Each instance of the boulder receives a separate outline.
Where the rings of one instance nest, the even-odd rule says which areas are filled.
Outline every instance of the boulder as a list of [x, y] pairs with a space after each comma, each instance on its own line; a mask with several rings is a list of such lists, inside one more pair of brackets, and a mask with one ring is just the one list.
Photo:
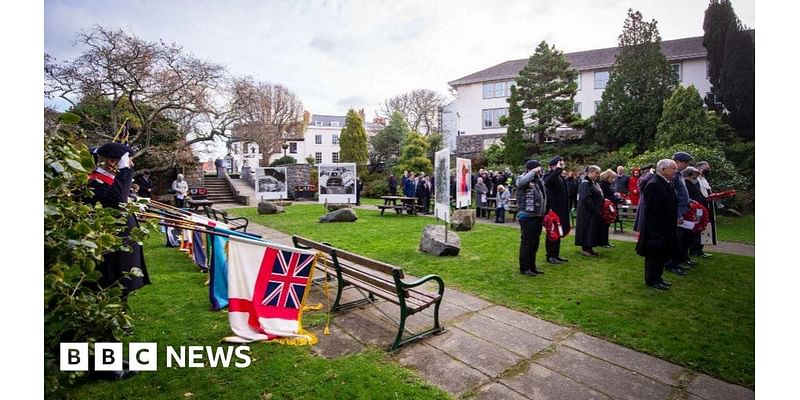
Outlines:
[[330, 212], [346, 208], [351, 208], [351, 204], [341, 203], [328, 203], [330, 204], [326, 204], [327, 210]]
[[356, 221], [358, 217], [353, 209], [349, 208], [343, 208], [338, 210], [330, 212], [324, 216], [320, 217], [320, 222], [352, 222]]
[[454, 232], [447, 232], [447, 242], [445, 242], [445, 227], [442, 225], [427, 225], [424, 229], [419, 248], [421, 251], [438, 256], [457, 256], [460, 251], [460, 237]]
[[283, 207], [277, 205], [271, 202], [267, 201], [262, 201], [258, 203], [258, 212], [260, 215], [269, 214], [275, 214], [284, 212]]
[[451, 217], [451, 226], [453, 230], [458, 231], [470, 231], [474, 227], [476, 219], [475, 216], [475, 210], [460, 209], [462, 210], [455, 210]]

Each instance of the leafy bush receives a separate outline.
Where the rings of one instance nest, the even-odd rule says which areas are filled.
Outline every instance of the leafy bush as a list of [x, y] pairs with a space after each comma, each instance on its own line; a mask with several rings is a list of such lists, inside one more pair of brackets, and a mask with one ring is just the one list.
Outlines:
[[287, 156], [282, 157], [275, 160], [271, 163], [270, 162], [270, 166], [277, 166], [290, 164], [294, 164], [298, 161], [296, 159], [292, 157], [287, 155]]
[[[380, 174], [370, 174], [365, 181], [364, 185], [363, 194], [364, 197], [373, 198], [378, 198], [389, 194], [388, 187], [388, 175]], [[399, 186], [400, 184], [400, 179], [398, 179], [398, 190], [400, 190]]]
[[[45, 135], [44, 179], [44, 259], [45, 389], [46, 397], [63, 397], [65, 387], [73, 383], [86, 372], [60, 372], [59, 367], [59, 350], [61, 342], [89, 342], [93, 354], [93, 343], [100, 341], [119, 341], [123, 326], [132, 324], [121, 296], [121, 288], [117, 286], [100, 291], [96, 285], [102, 274], [95, 269], [104, 253], [124, 248], [118, 234], [124, 229], [127, 216], [135, 206], [130, 204], [128, 211], [83, 204], [83, 200], [92, 196], [86, 177], [93, 167], [93, 160], [86, 146], [78, 142], [79, 130], [64, 121], [70, 121], [71, 115]], [[131, 231], [131, 240], [141, 241], [152, 227], [149, 223]]]
[[755, 142], [746, 142], [742, 143], [737, 143], [729, 145], [724, 148], [724, 152], [726, 156], [739, 170], [742, 175], [749, 177], [754, 178], [755, 174]]
[[504, 147], [497, 144], [492, 144], [485, 150], [483, 152], [484, 157], [487, 163], [489, 169], [496, 169], [504, 164]]
[[[715, 192], [731, 189], [735, 189], [739, 198], [743, 201], [750, 197], [746, 194], [751, 189], [752, 181], [747, 177], [741, 175], [738, 168], [726, 158], [724, 153], [720, 150], [689, 144], [684, 145], [675, 145], [667, 148], [648, 151], [630, 160], [628, 164], [631, 168], [635, 166], [640, 166], [651, 163], [655, 165], [660, 159], [672, 158], [675, 152], [684, 151], [692, 155], [695, 163], [699, 161], [707, 161], [711, 166], [711, 172], [707, 179]], [[748, 204], [738, 204], [747, 210], [752, 207], [752, 203]], [[727, 200], [726, 203], [731, 204], [740, 200]]]

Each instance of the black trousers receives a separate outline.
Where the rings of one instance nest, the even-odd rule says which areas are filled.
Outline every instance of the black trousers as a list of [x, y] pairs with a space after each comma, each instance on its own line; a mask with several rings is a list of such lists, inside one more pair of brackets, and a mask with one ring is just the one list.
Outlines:
[[501, 207], [498, 207], [496, 210], [496, 218], [495, 222], [504, 223], [505, 221], [505, 208]]
[[538, 250], [542, 229], [543, 217], [527, 217], [519, 220], [521, 231], [521, 237], [519, 255], [519, 264], [520, 272], [531, 271], [536, 271], [536, 254]]
[[666, 259], [658, 257], [645, 257], [645, 281], [646, 285], [654, 285], [662, 282], [662, 276], [665, 264], [666, 264]]
[[184, 199], [180, 199], [177, 197], [175, 197], [176, 205], [177, 208], [183, 208], [184, 206], [185, 197]]
[[546, 237], [545, 243], [546, 247], [546, 258], [556, 257], [560, 257], [560, 246], [561, 240], [560, 238], [554, 241], [553, 241]]
[[679, 249], [679, 254], [673, 259], [679, 262], [684, 262], [689, 260], [688, 252], [694, 240], [694, 236], [693, 231], [681, 228], [678, 228], [677, 230]]

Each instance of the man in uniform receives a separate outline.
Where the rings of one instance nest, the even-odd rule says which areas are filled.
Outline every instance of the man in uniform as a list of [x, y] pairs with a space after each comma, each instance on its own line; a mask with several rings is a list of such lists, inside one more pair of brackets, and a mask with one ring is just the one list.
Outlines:
[[541, 170], [540, 163], [536, 160], [531, 160], [526, 163], [526, 173], [517, 179], [517, 202], [519, 210], [517, 216], [521, 229], [521, 239], [519, 253], [519, 263], [520, 273], [529, 276], [535, 276], [544, 272], [537, 269], [535, 263], [536, 254], [538, 250], [544, 216], [547, 209], [547, 195], [540, 178]]
[[[94, 193], [89, 203], [94, 204], [99, 203], [106, 208], [120, 208], [120, 204], [127, 203], [133, 176], [133, 162], [130, 158], [131, 149], [127, 146], [119, 143], [109, 143], [97, 148], [98, 165], [89, 177], [89, 186]], [[105, 254], [102, 263], [97, 267], [103, 275], [99, 283], [104, 288], [112, 286], [118, 282], [123, 285], [123, 298], [126, 298], [129, 293], [142, 287], [150, 282], [145, 263], [142, 247], [134, 241], [128, 239], [131, 229], [138, 226], [134, 215], [128, 215], [126, 230], [120, 234], [124, 244], [130, 247], [131, 251], [120, 250]], [[124, 275], [130, 273], [129, 277]]]
[[[558, 215], [563, 232], [562, 236], [566, 236], [570, 230], [569, 202], [567, 184], [562, 174], [564, 166], [564, 162], [562, 156], [556, 156], [550, 160], [549, 165], [550, 171], [544, 176], [543, 181], [546, 190], [548, 202], [548, 208], [552, 210]], [[547, 261], [552, 264], [558, 264], [562, 262], [567, 262], [568, 260], [560, 257], [560, 238], [552, 242], [546, 234], [546, 242], [545, 240]]]

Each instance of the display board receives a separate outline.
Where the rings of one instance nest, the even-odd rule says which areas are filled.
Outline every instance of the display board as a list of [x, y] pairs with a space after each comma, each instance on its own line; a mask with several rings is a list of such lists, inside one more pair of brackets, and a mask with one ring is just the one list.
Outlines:
[[435, 183], [435, 211], [436, 217], [450, 223], [450, 176], [449, 172], [450, 160], [450, 151], [448, 147], [435, 153], [434, 173]]
[[356, 184], [357, 172], [355, 163], [331, 163], [327, 164], [318, 164], [319, 199], [319, 203], [356, 203]]
[[287, 188], [287, 167], [262, 167], [256, 169], [255, 190], [257, 199], [285, 199], [288, 197]]
[[471, 206], [471, 193], [472, 189], [471, 184], [471, 160], [463, 158], [456, 158], [456, 208], [461, 208]]

